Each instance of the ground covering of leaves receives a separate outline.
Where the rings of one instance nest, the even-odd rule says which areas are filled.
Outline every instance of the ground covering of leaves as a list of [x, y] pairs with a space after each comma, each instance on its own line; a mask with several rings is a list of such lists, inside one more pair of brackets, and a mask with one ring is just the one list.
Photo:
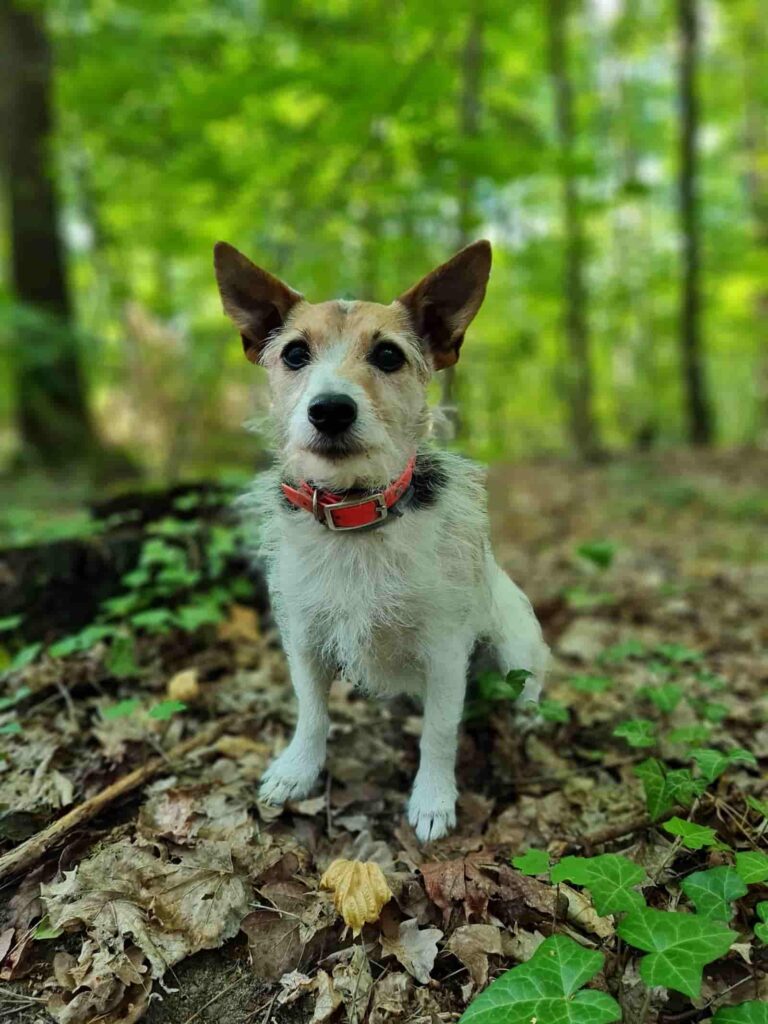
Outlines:
[[420, 849], [402, 811], [417, 761], [419, 709], [404, 701], [372, 704], [339, 680], [331, 691], [333, 728], [326, 782], [317, 795], [279, 811], [256, 804], [257, 783], [269, 760], [288, 740], [295, 712], [283, 656], [269, 624], [239, 600], [187, 629], [145, 617], [135, 639], [105, 635], [22, 657], [5, 677], [0, 717], [0, 853], [210, 722], [222, 721], [221, 735], [179, 762], [169, 759], [148, 785], [115, 803], [22, 874], [0, 881], [0, 1021], [123, 1024], [143, 1019], [152, 1022], [404, 1021], [528, 1022], [701, 1021], [764, 1023], [768, 990], [768, 614], [768, 463], [761, 455], [671, 455], [580, 469], [558, 463], [494, 468], [489, 482], [495, 541], [500, 560], [531, 594], [556, 657], [540, 718], [517, 721], [506, 681], [485, 676], [474, 684], [459, 755], [459, 827], [452, 837]]

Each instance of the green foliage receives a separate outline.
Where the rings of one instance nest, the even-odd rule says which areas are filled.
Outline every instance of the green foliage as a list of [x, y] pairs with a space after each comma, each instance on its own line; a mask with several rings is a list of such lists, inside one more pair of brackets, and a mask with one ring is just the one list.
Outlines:
[[655, 725], [652, 721], [645, 719], [632, 719], [624, 722], [615, 727], [613, 731], [614, 736], [625, 739], [630, 746], [637, 748], [650, 747], [655, 745]]
[[586, 542], [578, 546], [576, 550], [577, 555], [601, 569], [606, 569], [610, 567], [614, 559], [617, 548], [613, 542], [605, 540], [594, 540], [596, 541]]
[[709, 784], [715, 781], [732, 765], [738, 763], [744, 763], [756, 766], [757, 762], [753, 754], [749, 751], [741, 749], [734, 749], [724, 753], [714, 749], [697, 748], [691, 751], [690, 755], [697, 765], [703, 779]]
[[659, 644], [655, 650], [660, 656], [668, 661], [678, 665], [697, 662], [701, 660], [703, 656], [701, 653], [676, 643]]
[[504, 676], [497, 672], [493, 671], [482, 673], [478, 678], [476, 684], [477, 695], [467, 702], [464, 716], [466, 720], [485, 719], [492, 712], [494, 704], [501, 702], [514, 702], [521, 696], [527, 679], [531, 676], [530, 671], [523, 669], [512, 669]]
[[739, 935], [714, 921], [696, 915], [677, 912], [665, 912], [644, 907], [628, 915], [619, 925], [617, 930], [620, 937], [633, 946], [648, 953], [640, 962], [640, 975], [648, 986], [664, 986], [692, 997], [700, 994], [703, 966], [724, 955]]
[[755, 907], [755, 911], [758, 918], [761, 923], [755, 924], [754, 929], [754, 934], [763, 944], [768, 945], [768, 900], [758, 902]]
[[691, 850], [698, 850], [708, 847], [722, 847], [718, 840], [715, 830], [675, 816], [662, 824], [664, 830], [675, 836], [679, 837], [682, 845]]
[[570, 718], [570, 711], [561, 701], [553, 699], [542, 699], [539, 704], [538, 709], [541, 718], [546, 721], [563, 724], [568, 722]]
[[132, 698], [120, 701], [108, 707], [102, 709], [101, 714], [102, 718], [107, 721], [131, 716], [141, 705], [139, 698]]
[[169, 720], [179, 713], [185, 710], [187, 706], [184, 702], [177, 700], [170, 699], [162, 702], [150, 709], [149, 716], [155, 720], [164, 721]]
[[648, 653], [646, 648], [641, 642], [631, 638], [630, 640], [607, 647], [601, 654], [598, 660], [605, 664], [617, 664], [632, 658], [642, 658]]
[[549, 855], [544, 851], [531, 849], [522, 854], [512, 858], [512, 864], [525, 875], [534, 876], [548, 873], [550, 866], [550, 862]]
[[736, 854], [735, 860], [736, 870], [745, 883], [750, 884], [768, 881], [768, 854], [760, 851], [747, 851]]
[[22, 686], [6, 697], [0, 698], [0, 713], [14, 707], [31, 694], [30, 687]]
[[569, 678], [569, 685], [574, 689], [580, 692], [589, 693], [602, 693], [609, 689], [613, 686], [613, 682], [609, 677], [592, 675], [578, 675]]
[[139, 674], [139, 667], [136, 661], [135, 646], [133, 638], [129, 635], [121, 633], [115, 636], [105, 659], [105, 666], [108, 672], [116, 678], [120, 679], [133, 677]]
[[642, 688], [639, 692], [641, 696], [652, 702], [659, 711], [663, 714], [669, 714], [673, 712], [680, 702], [684, 692], [682, 687], [678, 684], [669, 682], [658, 686]]
[[727, 866], [720, 866], [703, 871], [695, 872], [684, 879], [681, 886], [684, 892], [694, 905], [699, 915], [713, 920], [730, 921], [733, 915], [732, 903], [747, 893], [747, 886], [734, 868]]
[[712, 1019], [712, 1024], [768, 1024], [768, 1003], [754, 1000], [732, 1006], [719, 1008]]
[[49, 940], [59, 938], [63, 933], [63, 929], [52, 927], [46, 914], [37, 925], [32, 936], [36, 940]]
[[10, 735], [19, 734], [22, 732], [22, 728], [19, 722], [15, 721], [10, 721], [0, 726], [0, 735]]
[[0, 618], [0, 633], [15, 631], [21, 624], [23, 620], [23, 615], [14, 615]]
[[460, 1018], [460, 1024], [529, 1024], [534, 1019], [540, 1024], [608, 1024], [621, 1018], [620, 1006], [607, 993], [582, 988], [601, 968], [604, 959], [601, 953], [586, 950], [571, 939], [557, 935], [546, 938], [529, 961], [506, 972], [477, 997]]
[[570, 881], [590, 889], [597, 914], [604, 915], [630, 911], [642, 906], [644, 901], [636, 887], [647, 881], [645, 871], [625, 856], [614, 854], [605, 854], [589, 858], [570, 856], [563, 858], [551, 871], [552, 882]]

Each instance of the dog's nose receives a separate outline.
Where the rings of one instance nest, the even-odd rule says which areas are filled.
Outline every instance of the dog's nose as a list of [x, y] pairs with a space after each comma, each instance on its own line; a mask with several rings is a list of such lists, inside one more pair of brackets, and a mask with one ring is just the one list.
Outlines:
[[351, 397], [343, 394], [321, 394], [312, 400], [308, 408], [308, 419], [319, 432], [329, 435], [338, 435], [350, 427], [357, 417], [357, 405]]

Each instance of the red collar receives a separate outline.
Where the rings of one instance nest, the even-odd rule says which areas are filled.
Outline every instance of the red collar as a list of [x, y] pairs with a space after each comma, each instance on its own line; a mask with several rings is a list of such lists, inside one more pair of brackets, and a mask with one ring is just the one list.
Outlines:
[[320, 490], [301, 480], [297, 489], [281, 482], [282, 493], [292, 504], [313, 514], [320, 523], [335, 531], [357, 530], [385, 520], [390, 512], [408, 489], [411, 483], [415, 464], [415, 455], [409, 461], [403, 473], [382, 491], [347, 500], [327, 490]]

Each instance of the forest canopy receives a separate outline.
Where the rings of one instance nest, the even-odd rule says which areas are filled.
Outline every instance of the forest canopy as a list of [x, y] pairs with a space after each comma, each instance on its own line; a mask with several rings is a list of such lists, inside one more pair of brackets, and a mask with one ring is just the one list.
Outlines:
[[351, 296], [389, 301], [462, 244], [488, 236], [496, 254], [489, 294], [443, 396], [458, 407], [458, 444], [479, 459], [712, 441], [728, 445], [760, 442], [768, 424], [768, 76], [765, 59], [768, 26], [760, 0], [530, 0], [395, 4], [372, 0], [260, 0], [11, 0], [3, 14], [6, 132], [2, 202], [5, 248], [0, 294], [0, 453], [9, 465], [23, 452], [50, 464], [80, 458], [96, 437], [162, 479], [244, 465], [255, 447], [240, 425], [261, 403], [263, 376], [248, 364], [221, 311], [211, 269], [211, 245], [225, 238], [312, 299]]

